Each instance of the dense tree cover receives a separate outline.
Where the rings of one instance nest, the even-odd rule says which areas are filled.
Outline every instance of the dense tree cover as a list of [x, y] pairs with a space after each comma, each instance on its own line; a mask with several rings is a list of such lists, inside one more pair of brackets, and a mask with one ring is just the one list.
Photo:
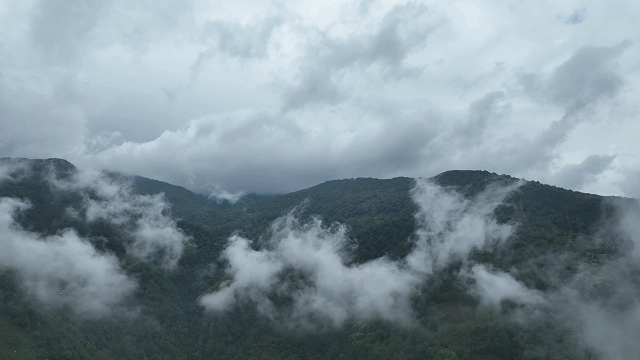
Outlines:
[[[284, 324], [277, 324], [260, 315], [252, 301], [240, 301], [226, 314], [208, 314], [198, 303], [199, 297], [217, 287], [228, 277], [221, 254], [227, 244], [227, 237], [237, 231], [254, 242], [256, 248], [273, 220], [297, 208], [304, 218], [317, 215], [326, 224], [337, 222], [348, 225], [350, 239], [357, 243], [351, 262], [361, 263], [384, 256], [394, 259], [402, 258], [413, 248], [410, 239], [414, 236], [416, 207], [409, 193], [415, 181], [406, 177], [384, 180], [365, 178], [330, 181], [305, 190], [222, 209], [185, 189], [143, 178], [136, 178], [134, 187], [140, 194], [152, 194], [162, 190], [171, 202], [180, 229], [192, 238], [175, 270], [170, 271], [127, 255], [128, 234], [105, 220], [88, 223], [69, 215], [66, 209], [84, 201], [78, 193], [54, 190], [46, 181], [48, 176], [66, 177], [76, 171], [72, 164], [56, 159], [31, 161], [32, 168], [16, 178], [0, 182], [0, 196], [27, 199], [33, 206], [16, 218], [23, 228], [43, 234], [54, 234], [71, 227], [102, 252], [116, 254], [125, 272], [136, 279], [139, 288], [126, 302], [125, 310], [97, 319], [87, 319], [73, 315], [72, 308], [45, 308], [26, 293], [15, 272], [0, 271], [0, 359], [381, 359], [597, 359], [596, 354], [583, 347], [568, 327], [553, 320], [553, 313], [526, 324], [508, 320], [519, 311], [519, 304], [504, 302], [499, 311], [484, 307], [465, 291], [465, 280], [457, 275], [462, 264], [455, 263], [424, 282], [411, 299], [417, 322], [409, 326], [402, 326], [377, 319], [364, 322], [350, 320], [340, 328], [328, 328], [312, 331], [293, 331]], [[515, 233], [504, 246], [473, 252], [472, 259], [509, 272], [527, 286], [544, 291], [556, 289], [584, 265], [597, 267], [617, 257], [625, 244], [624, 238], [613, 233], [595, 238], [596, 232], [617, 216], [614, 203], [629, 201], [580, 193], [528, 181], [506, 199], [505, 204], [496, 209], [494, 216], [499, 222], [517, 224]], [[472, 197], [491, 185], [512, 183], [518, 179], [481, 171], [450, 171], [433, 178], [436, 183]], [[585, 291], [602, 292], [599, 283], [590, 283]], [[277, 306], [287, 307], [288, 299], [273, 299]], [[548, 272], [557, 273], [556, 282], [549, 279]]]

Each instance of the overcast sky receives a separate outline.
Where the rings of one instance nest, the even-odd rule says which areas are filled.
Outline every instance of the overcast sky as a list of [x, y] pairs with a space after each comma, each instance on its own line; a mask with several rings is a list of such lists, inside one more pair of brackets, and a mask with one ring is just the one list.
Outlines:
[[0, 155], [36, 158], [62, 157], [82, 168], [95, 167], [133, 173], [181, 185], [200, 192], [235, 193], [241, 191], [276, 193], [298, 190], [332, 179], [358, 177], [429, 177], [450, 169], [483, 169], [597, 194], [640, 196], [640, 25], [640, 6], [632, 1], [372, 1], [208, 1], [160, 0], [48, 1], [2, 0], [0, 10]]

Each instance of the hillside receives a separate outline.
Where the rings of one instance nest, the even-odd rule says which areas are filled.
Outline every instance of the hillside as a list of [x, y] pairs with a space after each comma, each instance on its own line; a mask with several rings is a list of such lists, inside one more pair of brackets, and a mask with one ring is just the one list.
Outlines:
[[[622, 343], [612, 348], [595, 340], [589, 329], [610, 328], [613, 335], [628, 330], [620, 319], [635, 313], [640, 288], [633, 227], [639, 209], [635, 200], [586, 194], [482, 171], [448, 171], [430, 179], [395, 178], [386, 180], [363, 178], [331, 181], [300, 191], [224, 207], [178, 186], [140, 177], [128, 178], [81, 173], [71, 164], [61, 159], [33, 160], [4, 158], [0, 160], [0, 192], [5, 255], [0, 256], [0, 358], [15, 359], [211, 359], [366, 359], [602, 359], [633, 354], [634, 344]], [[606, 317], [593, 324], [587, 314]]]

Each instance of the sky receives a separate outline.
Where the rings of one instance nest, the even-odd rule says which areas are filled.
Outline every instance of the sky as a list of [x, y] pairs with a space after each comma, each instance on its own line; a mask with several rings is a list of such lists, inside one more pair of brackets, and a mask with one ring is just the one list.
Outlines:
[[244, 192], [281, 193], [303, 189], [331, 179], [363, 177], [429, 177], [450, 169], [480, 169], [592, 193], [640, 197], [640, 80], [639, 21], [640, 5], [630, 1], [335, 1], [175, 1], [71, 0], [66, 2], [6, 0], [0, 2], [0, 137], [0, 157], [65, 158], [81, 168], [108, 169], [162, 180], [206, 194], [230, 197]]

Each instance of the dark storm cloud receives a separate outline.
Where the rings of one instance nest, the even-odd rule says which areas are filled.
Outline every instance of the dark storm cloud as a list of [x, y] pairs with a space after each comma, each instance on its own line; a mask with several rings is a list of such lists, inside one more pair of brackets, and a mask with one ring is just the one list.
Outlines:
[[603, 47], [585, 46], [579, 49], [566, 61], [555, 69], [548, 79], [543, 79], [540, 75], [532, 73], [522, 75], [520, 79], [525, 91], [535, 98], [541, 98], [565, 109], [567, 116], [571, 116], [584, 109], [593, 106], [602, 101], [616, 98], [625, 82], [621, 74], [616, 70], [614, 61], [631, 45], [631, 41], [625, 40], [616, 45], [609, 47]]
[[576, 25], [580, 24], [585, 21], [586, 18], [588, 13], [586, 8], [584, 7], [583, 7], [575, 9], [569, 16], [562, 18], [564, 17], [557, 17], [561, 20], [566, 24], [571, 25]]
[[584, 47], [580, 49], [566, 62], [557, 68], [553, 74], [547, 86], [548, 96], [552, 101], [568, 109], [578, 110], [605, 99], [612, 99], [618, 94], [624, 82], [622, 76], [612, 68], [612, 63], [632, 42], [624, 41], [619, 44], [611, 47]]
[[601, 174], [605, 171], [611, 168], [613, 162], [616, 157], [615, 155], [591, 155], [579, 164], [568, 164], [564, 166], [550, 178], [553, 184], [561, 186], [570, 189], [580, 189], [589, 182], [596, 180], [597, 176]]
[[275, 15], [266, 18], [260, 23], [245, 25], [234, 22], [220, 20], [210, 21], [204, 26], [203, 35], [203, 40], [208, 47], [208, 49], [199, 53], [197, 59], [191, 67], [189, 87], [196, 81], [204, 63], [213, 57], [225, 55], [245, 60], [260, 58], [265, 58], [268, 54], [268, 49], [270, 44], [270, 40], [275, 30], [286, 22], [283, 15]]
[[420, 70], [402, 64], [407, 56], [425, 45], [428, 35], [438, 27], [432, 23], [425, 22], [423, 17], [428, 11], [427, 7], [418, 3], [411, 2], [404, 5], [395, 5], [382, 19], [372, 34], [355, 34], [345, 38], [338, 38], [326, 33], [318, 34], [319, 40], [308, 49], [307, 60], [297, 77], [296, 83], [284, 90], [284, 109], [296, 109], [311, 103], [326, 103], [333, 104], [343, 101], [346, 97], [339, 84], [346, 71], [365, 71], [369, 70], [378, 71], [386, 78], [396, 79], [411, 75], [418, 75]]
[[468, 119], [459, 125], [459, 129], [455, 132], [455, 136], [463, 142], [462, 146], [473, 146], [483, 144], [483, 135], [491, 120], [504, 116], [509, 109], [509, 104], [505, 101], [506, 97], [504, 91], [493, 91], [474, 101], [470, 105], [468, 111]]

